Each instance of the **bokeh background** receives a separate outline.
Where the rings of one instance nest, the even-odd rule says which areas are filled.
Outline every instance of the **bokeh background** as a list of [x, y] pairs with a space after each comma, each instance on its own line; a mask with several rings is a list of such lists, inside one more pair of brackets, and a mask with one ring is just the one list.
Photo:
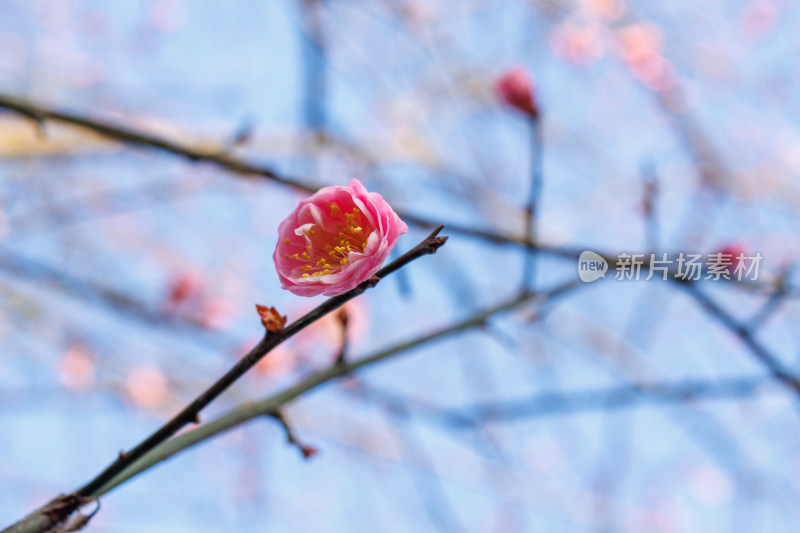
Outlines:
[[[432, 221], [510, 236], [522, 236], [532, 153], [530, 126], [520, 114], [502, 105], [491, 88], [507, 67], [524, 66], [533, 74], [544, 134], [543, 187], [537, 234], [550, 252], [539, 255], [536, 287], [544, 291], [577, 278], [574, 250], [708, 252], [735, 245], [764, 256], [758, 284], [703, 282], [696, 286], [741, 326], [738, 330], [673, 282], [604, 280], [572, 287], [557, 299], [535, 298], [489, 318], [484, 326], [425, 345], [299, 398], [284, 411], [300, 438], [319, 452], [305, 461], [273, 419], [256, 420], [174, 458], [109, 493], [87, 532], [333, 531], [575, 532], [796, 531], [800, 515], [798, 391], [772, 376], [756, 352], [765, 350], [798, 376], [798, 311], [791, 267], [799, 256], [800, 74], [798, 67], [800, 5], [788, 0], [461, 0], [89, 1], [6, 0], [0, 4], [0, 93], [256, 163], [307, 184], [342, 184], [356, 176], [398, 209]], [[230, 367], [263, 333], [252, 304], [274, 305], [292, 320], [319, 302], [282, 292], [271, 261], [278, 225], [304, 195], [271, 180], [242, 176], [169, 154], [99, 138], [90, 132], [0, 109], [0, 521], [4, 526], [61, 492], [71, 491], [148, 434]], [[451, 240], [434, 256], [422, 258], [348, 305], [348, 357], [357, 358], [457, 322], [519, 295], [524, 249], [445, 229]], [[333, 363], [343, 335], [340, 321], [329, 316], [271, 354], [204, 413], [208, 419], [242, 402], [266, 397]], [[429, 230], [414, 225], [397, 248], [410, 250]]]

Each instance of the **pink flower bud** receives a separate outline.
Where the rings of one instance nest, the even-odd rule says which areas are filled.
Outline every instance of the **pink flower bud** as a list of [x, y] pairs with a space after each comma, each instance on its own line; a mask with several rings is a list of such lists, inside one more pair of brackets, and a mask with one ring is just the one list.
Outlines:
[[730, 271], [734, 269], [747, 258], [748, 250], [743, 244], [737, 242], [733, 242], [724, 245], [720, 248], [712, 255], [719, 259], [719, 264], [725, 265], [727, 266], [726, 270]]
[[169, 304], [175, 305], [179, 305], [190, 300], [201, 298], [204, 291], [204, 283], [202, 277], [197, 273], [189, 270], [185, 270], [176, 274], [171, 281], [166, 298]]
[[744, 245], [740, 243], [735, 242], [733, 243], [729, 243], [721, 247], [718, 251], [719, 253], [732, 256], [734, 259], [739, 257], [741, 255], [747, 255], [747, 249]]
[[409, 230], [379, 194], [368, 192], [357, 179], [352, 179], [348, 185], [324, 187], [301, 203], [279, 226], [278, 241], [273, 256], [282, 287], [299, 296], [334, 296], [349, 291], [375, 274], [397, 242], [399, 236]]
[[533, 83], [527, 70], [522, 67], [516, 67], [509, 70], [498, 79], [495, 86], [495, 91], [499, 98], [506, 104], [517, 109], [522, 112], [534, 117], [538, 116], [538, 109], [533, 97]]

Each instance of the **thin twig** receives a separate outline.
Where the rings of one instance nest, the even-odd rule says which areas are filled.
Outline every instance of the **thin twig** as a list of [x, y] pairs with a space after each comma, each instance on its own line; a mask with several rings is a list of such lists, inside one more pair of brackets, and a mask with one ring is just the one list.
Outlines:
[[345, 308], [341, 308], [338, 312], [336, 316], [339, 322], [341, 331], [341, 342], [339, 350], [335, 359], [335, 364], [340, 364], [344, 362], [347, 354], [348, 346], [348, 328], [349, 318], [347, 310]]
[[317, 454], [317, 450], [315, 447], [304, 444], [297, 436], [283, 412], [279, 409], [267, 414], [271, 417], [278, 421], [284, 431], [289, 444], [296, 447], [300, 452], [304, 459], [308, 459]]
[[642, 204], [642, 209], [645, 221], [645, 239], [647, 249], [652, 252], [656, 252], [659, 248], [658, 200], [659, 192], [658, 178], [651, 162], [644, 167], [642, 173], [644, 180]]
[[783, 304], [786, 297], [786, 280], [790, 274], [791, 267], [781, 272], [777, 277], [774, 290], [767, 300], [759, 309], [756, 313], [748, 322], [745, 327], [752, 332], [761, 327], [780, 307]]
[[[538, 238], [537, 222], [543, 177], [543, 129], [540, 115], [531, 116], [530, 122], [532, 139], [531, 146], [531, 170], [529, 195], [525, 210], [524, 242], [536, 242]], [[530, 249], [525, 253], [523, 271], [522, 290], [533, 292], [536, 284], [536, 260], [537, 250]]]
[[750, 329], [740, 323], [709, 297], [692, 284], [677, 283], [687, 291], [710, 316], [714, 318], [740, 339], [754, 356], [761, 363], [770, 371], [773, 376], [786, 385], [796, 394], [800, 397], [800, 379], [787, 369], [777, 356], [768, 351], [765, 347], [754, 338]]
[[125, 144], [159, 150], [181, 156], [193, 162], [205, 162], [238, 174], [259, 176], [308, 192], [315, 192], [320, 187], [304, 184], [297, 180], [280, 175], [268, 167], [245, 162], [217, 150], [205, 151], [187, 146], [179, 143], [99, 119], [86, 117], [34, 104], [23, 99], [0, 93], [0, 107], [29, 118], [38, 125], [47, 121], [59, 122], [91, 131], [106, 138], [121, 142]]

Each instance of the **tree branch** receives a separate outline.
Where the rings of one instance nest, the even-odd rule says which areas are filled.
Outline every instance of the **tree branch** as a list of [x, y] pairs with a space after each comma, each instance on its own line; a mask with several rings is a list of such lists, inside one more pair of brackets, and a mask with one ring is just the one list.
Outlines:
[[699, 290], [695, 285], [679, 283], [710, 316], [714, 318], [735, 335], [739, 338], [760, 363], [770, 371], [773, 376], [791, 389], [796, 395], [800, 396], [800, 379], [784, 366], [778, 357], [770, 352], [754, 338], [751, 330], [740, 323], [709, 297]]
[[[262, 177], [307, 192], [316, 192], [322, 185], [305, 182], [279, 174], [269, 167], [257, 165], [218, 151], [204, 151], [170, 140], [98, 119], [61, 111], [33, 103], [22, 98], [0, 93], [0, 109], [6, 109], [34, 121], [38, 126], [47, 121], [58, 122], [87, 130], [104, 137], [124, 144], [159, 150], [179, 156], [193, 162], [203, 161], [235, 174]], [[560, 247], [540, 242], [534, 237], [511, 235], [493, 230], [446, 223], [449, 233], [465, 235], [491, 243], [522, 247], [535, 252], [577, 261], [581, 250]], [[419, 228], [434, 229], [439, 223], [418, 215], [400, 210], [395, 210], [402, 220]], [[741, 287], [759, 290], [773, 288], [762, 283], [733, 280], [729, 282]], [[616, 262], [611, 254], [599, 253], [613, 266]], [[799, 290], [787, 286], [787, 294], [798, 296]]]
[[734, 399], [752, 396], [770, 380], [764, 377], [746, 377], [714, 380], [689, 380], [673, 383], [645, 383], [574, 392], [540, 393], [523, 399], [498, 402], [490, 402], [454, 409], [431, 411], [431, 416], [447, 422], [449, 426], [466, 428], [481, 425], [487, 422], [534, 418], [564, 414], [622, 409], [648, 403], [658, 405], [667, 405], [717, 399]]
[[[543, 128], [540, 114], [531, 117], [530, 122], [532, 139], [531, 143], [532, 161], [531, 160], [529, 195], [525, 209], [524, 242], [534, 242], [538, 240], [537, 222], [543, 177]], [[525, 253], [523, 266], [522, 291], [534, 291], [536, 274], [536, 258], [537, 250], [531, 248]]]
[[317, 372], [279, 393], [261, 401], [244, 403], [218, 418], [203, 424], [195, 429], [180, 434], [161, 444], [149, 452], [92, 494], [93, 497], [100, 497], [128, 480], [182, 451], [252, 419], [264, 416], [271, 416], [281, 408], [322, 385], [355, 373], [365, 367], [373, 365], [430, 342], [442, 339], [464, 331], [480, 328], [493, 316], [511, 311], [531, 302], [539, 302], [543, 305], [564, 296], [574, 289], [585, 286], [574, 282], [569, 282], [537, 295], [527, 295], [519, 296], [487, 309], [478, 312], [463, 320], [425, 335], [393, 346], [358, 359], [335, 362], [328, 368]]
[[269, 167], [248, 163], [219, 151], [205, 151], [190, 147], [183, 144], [95, 118], [91, 118], [38, 105], [23, 99], [0, 93], [0, 107], [33, 120], [40, 129], [46, 121], [58, 122], [87, 130], [106, 138], [130, 145], [159, 150], [180, 156], [192, 162], [206, 162], [218, 167], [238, 174], [260, 176], [306, 192], [314, 192], [320, 187], [305, 184], [278, 174]]
[[[222, 377], [165, 424], [131, 450], [120, 453], [118, 458], [93, 479], [70, 495], [58, 497], [43, 508], [4, 530], [0, 533], [44, 533], [49, 528], [62, 522], [81, 506], [84, 499], [97, 497], [99, 489], [159, 445], [166, 441], [186, 425], [197, 422], [200, 411], [215, 399], [272, 349], [304, 328], [377, 284], [380, 280], [421, 256], [434, 253], [446, 242], [447, 237], [437, 237], [443, 226], [439, 226], [425, 239], [411, 250], [377, 272], [377, 274], [357, 287], [343, 294], [330, 298], [302, 317], [286, 327], [275, 332], [268, 331], [260, 342]], [[260, 414], [272, 414], [277, 411], [272, 408]], [[48, 507], [57, 509], [45, 513]]]
[[315, 447], [304, 444], [302, 442], [297, 436], [283, 412], [280, 409], [267, 414], [279, 422], [285, 433], [287, 441], [290, 445], [295, 446], [300, 452], [304, 459], [308, 459], [317, 453], [317, 449]]

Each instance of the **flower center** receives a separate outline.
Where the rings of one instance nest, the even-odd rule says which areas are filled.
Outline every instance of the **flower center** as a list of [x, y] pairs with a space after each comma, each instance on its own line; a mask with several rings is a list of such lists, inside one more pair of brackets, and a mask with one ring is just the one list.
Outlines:
[[[371, 225], [358, 208], [354, 207], [349, 211], [343, 211], [336, 202], [330, 202], [327, 206], [329, 217], [324, 226], [316, 223], [309, 213], [310, 223], [304, 224], [295, 230], [296, 234], [303, 237], [303, 243], [287, 238], [284, 242], [286, 251], [285, 259], [293, 259], [300, 262], [298, 274], [303, 278], [323, 276], [341, 271], [349, 261], [350, 252], [365, 253], [367, 245], [367, 240], [371, 232]], [[296, 251], [300, 245], [305, 247], [302, 251]]]

